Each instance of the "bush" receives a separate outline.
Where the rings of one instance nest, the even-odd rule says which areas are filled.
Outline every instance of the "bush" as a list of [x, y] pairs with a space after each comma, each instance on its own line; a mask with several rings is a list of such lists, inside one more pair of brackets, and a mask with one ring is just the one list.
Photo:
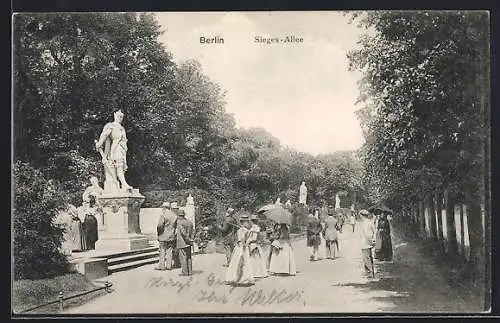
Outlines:
[[14, 279], [25, 279], [48, 278], [69, 272], [69, 265], [67, 259], [59, 250], [62, 241], [63, 229], [53, 222], [59, 209], [66, 203], [65, 198], [56, 185], [45, 179], [41, 172], [25, 163], [17, 162], [14, 166], [14, 208], [13, 212], [14, 222]]

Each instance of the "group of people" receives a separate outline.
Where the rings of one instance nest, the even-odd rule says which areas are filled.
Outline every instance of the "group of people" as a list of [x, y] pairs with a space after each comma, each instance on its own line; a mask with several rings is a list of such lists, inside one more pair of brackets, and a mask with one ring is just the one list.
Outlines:
[[69, 256], [74, 252], [80, 252], [90, 250], [95, 250], [95, 245], [98, 240], [98, 222], [97, 217], [103, 216], [101, 215], [102, 210], [97, 202], [96, 196], [90, 194], [87, 201], [82, 206], [78, 208], [70, 204], [67, 210], [60, 213], [56, 221], [64, 229], [62, 246], [61, 247], [63, 253]]
[[265, 278], [271, 275], [296, 275], [296, 269], [295, 260], [292, 247], [290, 243], [290, 229], [288, 224], [275, 223], [268, 233], [271, 244], [266, 254], [262, 248], [263, 234], [259, 225], [259, 219], [257, 215], [253, 214], [239, 216], [239, 219], [235, 216], [233, 208], [228, 208], [224, 221], [220, 228], [224, 236], [222, 240], [225, 249], [227, 272], [226, 270], [225, 282], [230, 285], [239, 285], [244, 286], [253, 285], [257, 279]]
[[351, 226], [353, 234], [357, 225], [358, 229], [358, 238], [361, 248], [364, 271], [365, 275], [369, 278], [375, 278], [374, 263], [374, 259], [381, 261], [391, 261], [393, 254], [390, 219], [391, 217], [391, 212], [378, 209], [373, 209], [372, 211], [362, 210], [359, 212], [360, 218], [359, 225], [354, 212], [347, 216], [343, 216], [337, 209], [329, 209], [327, 218], [322, 221], [320, 220], [318, 210], [311, 209], [308, 217], [307, 226], [307, 246], [311, 248], [311, 252], [310, 261], [318, 261], [319, 248], [324, 240], [326, 259], [335, 259], [339, 257], [339, 233], [342, 233], [343, 227], [347, 224]]
[[163, 211], [159, 218], [157, 226], [157, 232], [159, 244], [159, 261], [158, 266], [154, 269], [162, 271], [181, 267], [180, 276], [189, 276], [193, 274], [192, 265], [192, 249], [195, 236], [194, 231], [194, 224], [186, 218], [186, 213], [184, 208], [179, 208], [176, 202], [170, 203], [163, 203]]
[[[319, 217], [319, 210], [310, 209], [310, 210], [307, 220], [307, 245], [311, 250], [310, 260], [315, 261], [319, 260], [318, 253], [319, 255], [319, 247], [324, 239], [325, 245], [325, 249], [326, 259], [331, 259], [333, 260], [339, 257], [339, 236], [345, 223], [345, 218], [335, 209], [329, 207], [327, 216], [322, 222]], [[348, 219], [348, 223], [352, 226], [352, 230], [354, 233], [355, 221], [354, 214], [351, 214]]]
[[362, 209], [359, 213], [361, 217], [359, 229], [359, 236], [361, 247], [362, 258], [365, 276], [368, 278], [375, 278], [374, 261], [373, 263], [374, 258], [381, 261], [391, 261], [393, 254], [390, 221], [389, 222], [390, 213], [379, 210], [375, 210], [371, 212]]

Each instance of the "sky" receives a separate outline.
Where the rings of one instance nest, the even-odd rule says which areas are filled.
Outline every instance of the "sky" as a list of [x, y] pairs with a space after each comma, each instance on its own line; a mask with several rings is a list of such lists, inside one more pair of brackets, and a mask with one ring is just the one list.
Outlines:
[[[155, 13], [164, 32], [159, 39], [177, 62], [192, 59], [199, 61], [205, 74], [226, 91], [226, 112], [233, 114], [238, 127], [262, 127], [279, 139], [282, 145], [315, 155], [359, 148], [363, 142], [360, 125], [355, 115], [359, 74], [347, 70], [346, 52], [355, 47], [360, 30], [339, 12], [201, 12], [184, 13], [178, 12]], [[287, 36], [302, 37], [303, 43], [278, 43], [268, 44], [255, 42], [255, 36], [283, 39]], [[224, 44], [200, 44], [200, 37], [212, 38], [217, 36], [224, 39]]]

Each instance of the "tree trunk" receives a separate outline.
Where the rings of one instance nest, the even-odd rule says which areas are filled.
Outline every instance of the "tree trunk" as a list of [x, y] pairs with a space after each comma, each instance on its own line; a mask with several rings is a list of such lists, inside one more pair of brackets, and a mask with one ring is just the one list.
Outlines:
[[445, 206], [446, 214], [447, 232], [448, 246], [448, 257], [452, 259], [456, 257], [458, 252], [458, 246], [457, 241], [455, 224], [454, 207], [454, 197], [447, 188], [444, 193]]
[[425, 239], [427, 237], [425, 221], [424, 207], [424, 203], [419, 201], [417, 204], [418, 219], [420, 226], [420, 236]]
[[464, 237], [465, 239], [464, 230], [464, 210], [466, 206], [462, 203], [460, 203], [460, 241], [459, 252], [462, 259], [463, 260], [465, 260], [465, 244]]
[[437, 220], [437, 226], [438, 228], [437, 237], [439, 244], [440, 252], [444, 253], [444, 239], [443, 232], [442, 211], [444, 206], [443, 205], [442, 193], [440, 192], [439, 192], [435, 194], [434, 199], [435, 211], [434, 213]]
[[437, 230], [436, 226], [435, 209], [435, 205], [432, 196], [428, 196], [426, 199], [426, 206], [428, 217], [429, 225], [430, 239], [433, 243], [437, 241]]

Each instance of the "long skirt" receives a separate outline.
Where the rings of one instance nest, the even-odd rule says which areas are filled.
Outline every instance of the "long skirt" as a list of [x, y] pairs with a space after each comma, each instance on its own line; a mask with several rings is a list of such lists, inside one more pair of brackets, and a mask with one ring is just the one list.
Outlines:
[[79, 220], [73, 220], [71, 224], [71, 233], [70, 235], [72, 247], [72, 251], [83, 251], [87, 250], [87, 245], [86, 240], [81, 221]]
[[391, 261], [393, 256], [392, 243], [391, 239], [390, 234], [384, 231], [378, 231], [376, 235], [375, 258], [375, 259], [383, 261]]
[[296, 275], [296, 266], [295, 259], [293, 254], [293, 250], [288, 240], [280, 240], [280, 247], [271, 246], [271, 255], [269, 267], [269, 272], [272, 274], [279, 274]]
[[231, 258], [226, 274], [225, 279], [225, 283], [232, 285], [251, 285], [255, 283], [253, 272], [250, 259], [249, 250], [247, 246], [243, 246], [237, 245], [234, 249]]
[[256, 245], [257, 246], [251, 246], [253, 247], [251, 252], [250, 253], [250, 260], [253, 276], [255, 278], [263, 278], [268, 276], [268, 273], [266, 267], [266, 263], [264, 255], [262, 250], [260, 246]]

